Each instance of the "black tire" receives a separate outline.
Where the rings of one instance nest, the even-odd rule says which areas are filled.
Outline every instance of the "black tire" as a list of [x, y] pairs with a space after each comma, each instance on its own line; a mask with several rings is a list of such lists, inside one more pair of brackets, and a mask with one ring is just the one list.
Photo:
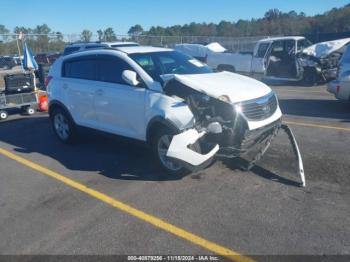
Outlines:
[[[189, 165], [189, 164], [181, 163], [174, 161], [172, 161], [180, 165], [181, 167], [176, 170], [172, 169], [165, 165], [164, 161], [162, 161], [159, 150], [159, 146], [160, 140], [163, 136], [167, 136], [166, 135], [171, 137], [169, 143], [170, 145], [172, 137], [178, 133], [174, 131], [169, 128], [165, 127], [162, 127], [152, 136], [151, 145], [153, 151], [158, 162], [160, 167], [168, 173], [166, 174], [173, 175], [185, 175], [191, 172], [195, 172], [205, 168], [210, 165], [213, 161], [213, 158], [208, 160], [204, 163], [199, 166], [195, 167]], [[200, 144], [201, 143], [197, 142], [195, 144], [191, 145], [191, 149], [197, 152], [201, 153], [202, 149]]]
[[0, 112], [0, 120], [6, 120], [8, 117], [8, 113], [6, 111], [2, 110]]
[[[155, 132], [152, 136], [151, 143], [152, 151], [153, 151], [159, 165], [167, 174], [172, 175], [182, 175], [189, 171], [188, 170], [180, 164], [178, 169], [170, 169], [164, 162], [161, 157], [161, 152], [159, 152], [159, 147], [158, 145], [162, 142], [160, 141], [163, 136], [169, 136], [170, 138], [170, 143], [172, 138], [172, 137], [177, 134], [177, 133], [170, 129], [171, 128], [161, 127], [160, 129]], [[173, 162], [177, 165], [179, 163]]]
[[67, 144], [71, 144], [75, 141], [77, 132], [75, 124], [69, 115], [66, 111], [60, 108], [57, 108], [53, 110], [54, 111], [50, 114], [51, 124], [54, 132], [57, 138], [63, 143]]
[[31, 107], [27, 107], [25, 111], [26, 114], [29, 115], [34, 115], [36, 112], [35, 108]]

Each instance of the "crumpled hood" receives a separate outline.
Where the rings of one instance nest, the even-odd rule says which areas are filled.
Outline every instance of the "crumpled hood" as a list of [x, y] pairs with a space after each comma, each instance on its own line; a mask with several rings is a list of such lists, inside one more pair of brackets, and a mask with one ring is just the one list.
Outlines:
[[302, 49], [302, 53], [319, 58], [323, 58], [336, 51], [343, 47], [345, 45], [349, 43], [350, 43], [350, 38], [343, 38], [345, 39], [340, 39], [332, 41], [328, 41], [315, 44], [308, 47], [303, 50]]
[[261, 82], [251, 78], [237, 74], [229, 72], [222, 72], [218, 73], [198, 74], [184, 75], [180, 75], [176, 74], [166, 77], [167, 79], [171, 78], [176, 80], [187, 86], [212, 97], [217, 98], [223, 95], [227, 95], [233, 103], [245, 101], [257, 98], [268, 94], [272, 91], [268, 86]]

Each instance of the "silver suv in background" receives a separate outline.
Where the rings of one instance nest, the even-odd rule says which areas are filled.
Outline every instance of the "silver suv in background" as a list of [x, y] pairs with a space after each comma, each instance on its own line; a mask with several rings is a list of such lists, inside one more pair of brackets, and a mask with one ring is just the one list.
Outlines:
[[349, 101], [350, 103], [350, 43], [347, 47], [347, 48], [340, 61], [338, 68], [337, 76], [336, 80], [333, 81], [328, 84], [328, 91], [333, 94], [334, 94], [337, 99], [342, 100]]
[[64, 50], [63, 55], [68, 55], [75, 52], [92, 49], [109, 47], [113, 48], [124, 47], [139, 46], [139, 44], [135, 42], [122, 42], [118, 41], [120, 42], [96, 42], [78, 43], [70, 44], [66, 46]]

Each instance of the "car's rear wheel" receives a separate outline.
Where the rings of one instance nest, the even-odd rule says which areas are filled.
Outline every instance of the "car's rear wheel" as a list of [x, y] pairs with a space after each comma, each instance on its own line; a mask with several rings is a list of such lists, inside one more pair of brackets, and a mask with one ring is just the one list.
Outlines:
[[76, 130], [75, 125], [68, 114], [63, 110], [59, 108], [56, 108], [51, 114], [51, 121], [53, 129], [56, 135], [61, 142], [65, 143], [69, 143], [73, 142], [76, 135]]

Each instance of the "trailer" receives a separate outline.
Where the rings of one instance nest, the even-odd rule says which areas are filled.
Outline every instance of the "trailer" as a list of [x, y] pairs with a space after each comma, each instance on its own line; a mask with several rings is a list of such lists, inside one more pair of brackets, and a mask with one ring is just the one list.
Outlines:
[[38, 93], [36, 92], [25, 93], [11, 94], [7, 94], [4, 92], [0, 94], [0, 120], [4, 120], [7, 119], [9, 110], [17, 108], [17, 109], [21, 109], [22, 113], [29, 115], [31, 115], [35, 114], [38, 103]]

